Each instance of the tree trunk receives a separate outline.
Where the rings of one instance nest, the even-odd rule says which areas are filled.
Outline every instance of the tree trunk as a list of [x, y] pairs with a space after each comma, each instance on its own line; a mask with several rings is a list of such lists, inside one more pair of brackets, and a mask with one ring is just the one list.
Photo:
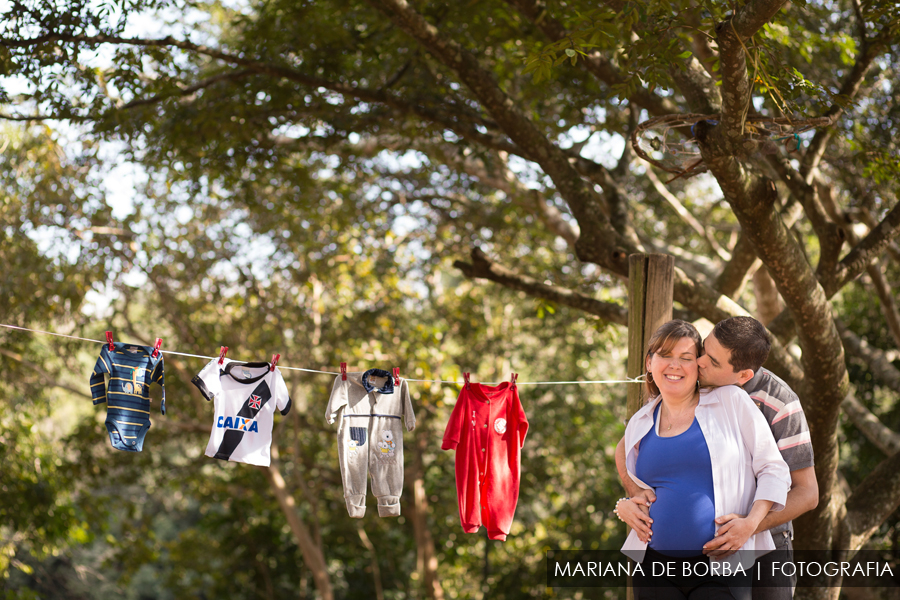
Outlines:
[[322, 600], [335, 600], [325, 562], [322, 548], [316, 545], [308, 529], [298, 514], [294, 497], [287, 489], [276, 460], [277, 454], [277, 448], [273, 443], [272, 450], [272, 465], [268, 468], [261, 468], [269, 480], [271, 488], [285, 516], [299, 546], [305, 562], [312, 574], [314, 582]]
[[774, 282], [766, 269], [763, 267], [757, 270], [753, 276], [754, 289], [757, 303], [757, 317], [764, 325], [768, 325], [772, 320], [780, 314], [782, 309], [777, 289]]
[[443, 600], [444, 593], [437, 574], [437, 560], [432, 536], [427, 522], [428, 502], [424, 485], [424, 465], [421, 457], [429, 445], [428, 433], [423, 425], [424, 419], [420, 418], [415, 437], [416, 452], [407, 473], [408, 486], [412, 488], [412, 494], [413, 500], [411, 514], [417, 551], [417, 570], [426, 598], [433, 600]]

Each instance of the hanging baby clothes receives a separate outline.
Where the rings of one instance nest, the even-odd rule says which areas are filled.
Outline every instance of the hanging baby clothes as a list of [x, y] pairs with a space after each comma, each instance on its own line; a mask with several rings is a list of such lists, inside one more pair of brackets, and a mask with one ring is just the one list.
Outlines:
[[[119, 343], [114, 343], [112, 351], [105, 343], [93, 370], [90, 381], [93, 404], [107, 403], [107, 415], [105, 423], [113, 449], [140, 453], [147, 432], [151, 426], [149, 388], [152, 383], [158, 383], [162, 388], [161, 414], [165, 415], [164, 364], [162, 353], [157, 351], [154, 358], [154, 348], [145, 346]], [[104, 375], [109, 375], [108, 387]]]
[[415, 428], [415, 417], [411, 403], [406, 379], [401, 379], [397, 388], [390, 372], [379, 369], [371, 369], [361, 373], [347, 373], [345, 381], [340, 374], [336, 379], [326, 411], [326, 421], [331, 425], [342, 411], [337, 434], [339, 462], [341, 469], [345, 501], [350, 518], [363, 518], [366, 507], [367, 476], [372, 477], [372, 490], [377, 499], [379, 517], [400, 516], [400, 496], [402, 491], [404, 474], [402, 418], [410, 432]]
[[210, 362], [191, 380], [207, 400], [214, 400], [214, 419], [210, 438], [205, 453], [207, 457], [268, 467], [270, 463], [270, 451], [275, 408], [285, 415], [289, 413], [292, 402], [279, 368], [271, 369], [271, 364], [264, 362], [241, 362], [225, 359], [221, 365], [217, 357]]
[[465, 533], [474, 533], [484, 524], [490, 539], [505, 540], [513, 520], [519, 491], [521, 451], [528, 428], [528, 422], [518, 397], [517, 386], [508, 382], [495, 386], [469, 382], [462, 388], [444, 433], [442, 450], [456, 449], [455, 464], [456, 484], [461, 523]]

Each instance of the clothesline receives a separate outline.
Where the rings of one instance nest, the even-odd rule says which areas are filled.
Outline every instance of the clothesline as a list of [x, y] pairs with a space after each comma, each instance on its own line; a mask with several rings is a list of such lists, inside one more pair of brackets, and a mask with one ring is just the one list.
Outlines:
[[[629, 383], [643, 383], [645, 375], [621, 380], [597, 380], [555, 381], [535, 381], [531, 382], [517, 381], [515, 385], [553, 385], [576, 384], [606, 384]], [[29, 332], [101, 344], [108, 343], [104, 341], [46, 331], [32, 329], [0, 323], [0, 327]], [[339, 372], [326, 371], [279, 365], [278, 368], [282, 370], [289, 370], [332, 375], [340, 375]], [[209, 360], [219, 357], [192, 354], [168, 350], [160, 350], [164, 354], [168, 354]], [[444, 383], [461, 385], [465, 383], [457, 380], [444, 380], [412, 379], [404, 378], [409, 382], [437, 383], [444, 384]], [[481, 382], [490, 385], [494, 385], [503, 382]]]

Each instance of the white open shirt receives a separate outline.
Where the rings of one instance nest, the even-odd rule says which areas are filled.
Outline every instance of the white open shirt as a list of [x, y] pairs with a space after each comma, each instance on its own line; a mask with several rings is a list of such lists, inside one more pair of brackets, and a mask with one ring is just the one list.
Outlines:
[[[711, 459], [716, 517], [732, 513], [747, 515], [756, 500], [768, 500], [774, 502], [771, 511], [783, 510], [791, 482], [789, 468], [782, 458], [767, 422], [746, 392], [737, 386], [730, 385], [708, 390], [701, 390], [699, 404], [694, 413], [707, 444]], [[658, 396], [652, 399], [631, 418], [625, 430], [626, 469], [633, 480], [642, 488], [650, 489], [649, 485], [640, 480], [635, 474], [639, 443], [653, 425], [653, 413], [662, 397]], [[751, 536], [738, 552], [725, 560], [731, 563], [732, 572], [736, 571], [738, 563], [748, 572], [757, 558], [775, 548], [770, 533], [766, 531]], [[633, 529], [620, 551], [639, 563], [643, 560], [647, 544], [639, 540]]]

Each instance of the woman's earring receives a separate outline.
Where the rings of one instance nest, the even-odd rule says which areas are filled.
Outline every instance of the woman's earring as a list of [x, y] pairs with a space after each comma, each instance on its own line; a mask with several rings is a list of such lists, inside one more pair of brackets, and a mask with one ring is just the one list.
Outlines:
[[646, 380], [651, 383], [653, 382], [653, 377], [651, 372], [649, 372], [648, 371]]

